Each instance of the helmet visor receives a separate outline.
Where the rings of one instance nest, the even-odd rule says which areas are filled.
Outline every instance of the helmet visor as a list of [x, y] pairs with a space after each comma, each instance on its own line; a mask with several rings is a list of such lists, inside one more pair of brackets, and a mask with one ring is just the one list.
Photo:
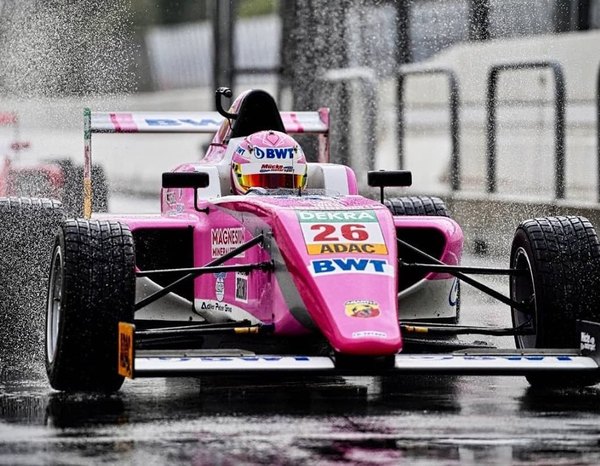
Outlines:
[[260, 174], [237, 174], [238, 180], [241, 187], [248, 189], [248, 188], [259, 187], [268, 189], [287, 188], [303, 188], [305, 181], [305, 174], [277, 173], [262, 173]]

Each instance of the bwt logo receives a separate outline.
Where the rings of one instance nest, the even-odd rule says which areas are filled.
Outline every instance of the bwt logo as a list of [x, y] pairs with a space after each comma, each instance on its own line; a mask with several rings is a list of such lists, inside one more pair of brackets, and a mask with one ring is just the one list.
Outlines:
[[294, 148], [271, 148], [263, 149], [256, 147], [254, 150], [255, 156], [257, 159], [261, 159], [265, 158], [270, 159], [293, 159]]
[[393, 269], [389, 264], [387, 260], [377, 259], [336, 258], [336, 259], [315, 260], [310, 263], [313, 275], [319, 275], [341, 273], [371, 273], [391, 275], [393, 273]]
[[199, 120], [189, 119], [172, 119], [163, 118], [159, 119], [145, 119], [147, 126], [165, 127], [180, 126], [188, 125], [197, 127], [201, 127], [214, 125], [218, 125], [222, 122], [216, 120], [210, 119], [203, 119]]

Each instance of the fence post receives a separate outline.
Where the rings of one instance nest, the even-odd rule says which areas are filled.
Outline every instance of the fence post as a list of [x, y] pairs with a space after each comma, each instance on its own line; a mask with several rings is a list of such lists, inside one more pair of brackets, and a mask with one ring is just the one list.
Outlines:
[[404, 168], [404, 96], [404, 88], [406, 77], [411, 76], [420, 76], [443, 75], [447, 77], [449, 89], [450, 130], [451, 138], [451, 169], [450, 179], [452, 191], [459, 191], [461, 186], [460, 171], [460, 119], [459, 115], [460, 97], [460, 93], [458, 79], [454, 71], [446, 68], [416, 68], [412, 66], [405, 66], [400, 68], [397, 78], [397, 137], [399, 168]]
[[487, 141], [487, 193], [493, 193], [497, 191], [496, 174], [496, 145], [497, 123], [496, 115], [497, 99], [497, 82], [502, 72], [510, 71], [540, 69], [550, 69], [553, 73], [555, 84], [554, 100], [555, 116], [554, 134], [555, 138], [554, 172], [555, 182], [555, 199], [564, 199], [565, 195], [565, 107], [566, 99], [564, 74], [561, 65], [554, 61], [539, 61], [535, 62], [520, 62], [499, 64], [491, 67], [488, 75], [487, 98]]

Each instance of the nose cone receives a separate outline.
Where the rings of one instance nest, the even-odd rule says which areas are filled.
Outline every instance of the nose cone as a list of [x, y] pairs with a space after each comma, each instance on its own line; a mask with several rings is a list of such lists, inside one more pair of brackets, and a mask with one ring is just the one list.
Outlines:
[[285, 246], [282, 250], [287, 256], [287, 262], [303, 300], [312, 319], [337, 353], [350, 355], [383, 356], [397, 353], [402, 347], [397, 308], [397, 252], [393, 219], [386, 207], [376, 204], [368, 207], [336, 210], [300, 210], [279, 212], [281, 225], [285, 230]]
[[[335, 275], [315, 278], [316, 290], [314, 302], [309, 305], [309, 312], [336, 352], [350, 355], [387, 355], [397, 353], [401, 348], [401, 339], [397, 314], [397, 307], [395, 298], [392, 267], [386, 270], [389, 274], [379, 272], [367, 273], [357, 272], [341, 277]], [[364, 269], [373, 268], [368, 262]], [[364, 263], [358, 262], [361, 268]]]

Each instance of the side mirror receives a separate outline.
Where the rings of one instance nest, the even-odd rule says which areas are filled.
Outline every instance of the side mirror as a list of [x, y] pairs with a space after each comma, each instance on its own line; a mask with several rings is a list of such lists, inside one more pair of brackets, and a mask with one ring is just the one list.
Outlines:
[[167, 172], [162, 174], [162, 188], [204, 188], [209, 186], [209, 177], [208, 173], [200, 172]]
[[369, 171], [367, 174], [367, 181], [369, 186], [374, 187], [380, 187], [380, 202], [384, 203], [384, 187], [407, 187], [412, 185], [412, 172], [407, 170], [393, 170], [387, 171], [382, 170], [378, 171]]
[[412, 175], [411, 171], [405, 170], [396, 170], [386, 171], [382, 170], [380, 171], [369, 171], [367, 174], [367, 181], [369, 186], [374, 187], [407, 187], [412, 185]]

